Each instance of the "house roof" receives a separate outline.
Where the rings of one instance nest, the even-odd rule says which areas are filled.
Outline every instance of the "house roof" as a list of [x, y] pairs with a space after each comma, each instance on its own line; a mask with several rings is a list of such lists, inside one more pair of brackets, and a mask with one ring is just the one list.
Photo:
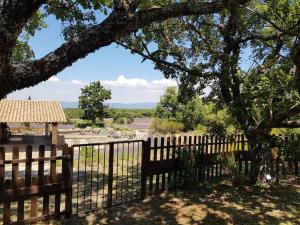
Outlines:
[[26, 122], [39, 123], [63, 123], [67, 122], [64, 112], [59, 102], [55, 101], [46, 101], [24, 100], [14, 100], [4, 99], [0, 101], [0, 123], [22, 123]]

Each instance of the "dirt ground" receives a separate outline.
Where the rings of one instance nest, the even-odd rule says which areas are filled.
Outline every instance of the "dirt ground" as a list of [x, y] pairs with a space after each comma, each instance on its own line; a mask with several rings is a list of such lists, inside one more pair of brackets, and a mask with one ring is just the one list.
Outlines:
[[150, 197], [141, 202], [129, 203], [121, 206], [103, 210], [89, 214], [85, 217], [74, 218], [59, 222], [52, 222], [52, 224], [63, 225], [98, 224], [114, 224], [118, 225], [129, 224], [140, 224], [144, 225], [165, 224], [196, 225], [200, 224], [227, 225], [231, 224], [244, 225], [260, 224], [273, 225], [281, 225], [285, 224], [289, 225], [300, 224], [300, 178], [290, 178], [289, 180], [282, 181], [280, 186], [271, 188], [262, 188], [258, 189], [240, 188], [233, 187], [226, 183], [212, 184], [203, 186], [199, 186], [193, 190], [179, 191], [181, 192], [164, 193], [159, 196]]

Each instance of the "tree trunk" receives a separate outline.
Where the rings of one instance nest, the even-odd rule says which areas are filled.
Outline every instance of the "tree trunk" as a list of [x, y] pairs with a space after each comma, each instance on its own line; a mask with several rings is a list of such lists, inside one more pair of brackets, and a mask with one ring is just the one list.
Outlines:
[[[265, 132], [265, 133], [254, 134], [250, 135], [248, 133], [247, 137], [250, 149], [252, 155], [251, 168], [249, 176], [250, 185], [254, 185], [259, 181], [260, 177], [261, 176], [265, 177], [268, 170], [269, 172], [270, 170], [270, 163], [271, 157], [270, 153], [271, 149], [270, 150], [270, 145], [272, 138], [269, 134], [269, 132]], [[264, 171], [261, 171], [261, 166], [265, 164], [266, 162], [266, 167]]]

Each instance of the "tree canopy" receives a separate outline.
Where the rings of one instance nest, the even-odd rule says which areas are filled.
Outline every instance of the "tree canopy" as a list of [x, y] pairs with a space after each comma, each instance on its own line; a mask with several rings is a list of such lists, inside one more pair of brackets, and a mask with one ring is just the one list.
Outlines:
[[208, 98], [226, 105], [230, 110], [231, 114], [235, 117], [248, 137], [263, 134], [268, 134], [273, 127], [300, 127], [300, 122], [297, 117], [300, 111], [300, 0], [268, 0], [264, 1], [252, 0], [248, 4], [229, 8], [213, 14], [174, 18], [160, 23], [153, 23], [133, 34], [122, 39], [119, 44], [142, 56], [146, 60], [150, 60], [154, 62], [156, 68], [162, 71], [167, 78], [177, 79], [180, 84], [180, 92], [183, 100], [194, 95], [203, 93], [204, 88], [208, 86], [212, 89]]
[[84, 114], [84, 119], [86, 119], [90, 120], [94, 123], [95, 123], [97, 118], [99, 118], [102, 120], [105, 115], [104, 109], [106, 108], [104, 104], [104, 101], [111, 99], [111, 91], [106, 89], [101, 85], [100, 81], [95, 81], [97, 82], [93, 82], [81, 89], [81, 95], [79, 98], [79, 107], [83, 110]]
[[189, 101], [185, 103], [180, 103], [178, 97], [178, 91], [175, 86], [171, 86], [166, 89], [165, 93], [161, 96], [160, 101], [156, 106], [154, 116], [162, 119], [166, 119], [171, 121], [175, 121], [183, 124], [183, 129], [186, 131], [195, 129], [198, 124], [203, 121], [204, 113], [204, 106], [199, 96], [195, 96]]
[[[242, 0], [194, 1], [159, 1], [137, 0], [116, 0], [112, 1], [98, 0], [53, 0], [49, 1], [45, 0], [0, 0], [0, 84], [0, 99], [14, 91], [35, 85], [50, 78], [72, 64], [79, 59], [83, 58], [98, 49], [109, 45], [130, 34], [154, 22], [160, 22], [169, 18], [194, 15], [200, 15], [213, 13], [221, 11], [226, 8], [241, 4], [245, 4], [248, 0]], [[36, 31], [44, 28], [48, 25], [43, 20], [49, 15], [54, 15], [57, 20], [61, 21], [63, 28], [63, 34], [65, 41], [62, 45], [52, 52], [39, 59], [34, 59], [34, 53], [28, 44], [29, 38], [35, 35]]]

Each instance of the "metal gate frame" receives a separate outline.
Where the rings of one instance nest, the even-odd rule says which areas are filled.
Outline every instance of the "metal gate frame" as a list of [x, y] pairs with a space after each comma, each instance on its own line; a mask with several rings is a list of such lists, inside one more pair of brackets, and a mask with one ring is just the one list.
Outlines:
[[71, 145], [74, 153], [73, 172], [73, 194], [72, 199], [74, 211], [75, 214], [85, 213], [102, 208], [110, 207], [141, 199], [144, 195], [142, 169], [144, 150], [146, 141], [142, 140], [132, 140], [128, 141], [123, 141], [85, 144]]

